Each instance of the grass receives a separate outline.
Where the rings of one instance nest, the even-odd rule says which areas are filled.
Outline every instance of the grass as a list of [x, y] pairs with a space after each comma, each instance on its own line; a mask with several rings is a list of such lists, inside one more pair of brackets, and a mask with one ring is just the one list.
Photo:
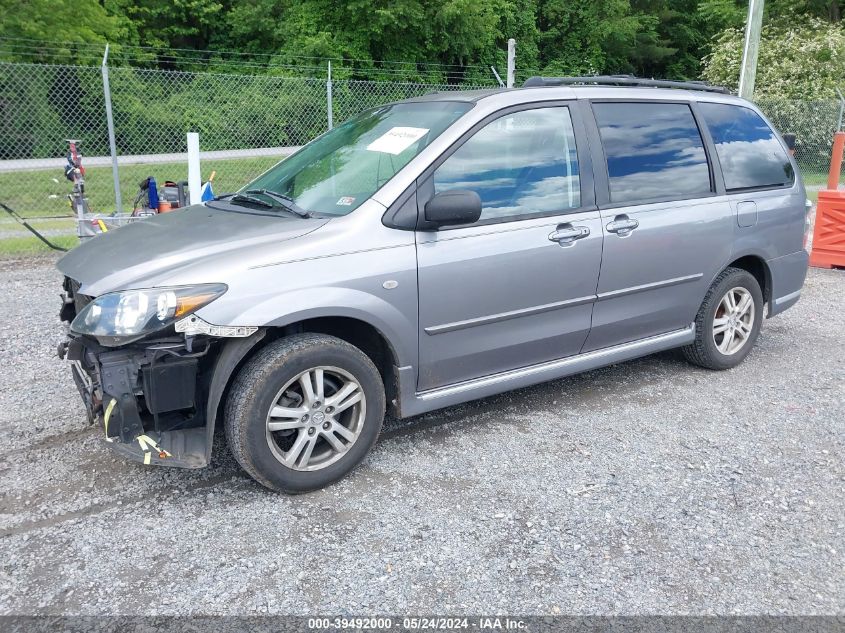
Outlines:
[[[49, 241], [65, 248], [72, 248], [78, 244], [72, 211], [66, 196], [72, 187], [59, 170], [35, 170], [22, 172], [0, 173], [0, 200], [26, 218], [36, 230], [66, 233], [68, 235], [48, 236]], [[216, 194], [236, 190], [279, 161], [275, 156], [245, 159], [207, 160], [202, 164], [204, 175], [216, 171], [213, 187]], [[159, 163], [161, 164], [120, 165], [120, 180], [124, 211], [130, 211], [141, 181], [149, 176], [154, 176], [161, 187], [166, 180], [178, 181], [187, 179], [187, 165], [183, 163]], [[86, 169], [86, 191], [92, 211], [100, 213], [110, 213], [116, 210], [111, 167], [92, 167]], [[0, 257], [5, 258], [46, 254], [55, 252], [34, 236], [3, 237], [3, 231], [26, 231], [4, 214], [0, 218]]]
[[[70, 216], [72, 212], [66, 196], [71, 191], [71, 184], [58, 169], [0, 173], [0, 200], [24, 217], [51, 217]], [[207, 160], [202, 163], [203, 174], [205, 178], [213, 171], [217, 172], [212, 185], [216, 194], [237, 190], [277, 162], [278, 157], [258, 157], [245, 159]], [[167, 179], [176, 182], [187, 179], [187, 165], [181, 162], [137, 165], [121, 165], [119, 169], [121, 192], [125, 211], [130, 211], [141, 181], [152, 175], [161, 187]], [[86, 167], [86, 191], [91, 209], [98, 213], [112, 213], [115, 209], [115, 200], [111, 167]]]
[[[58, 253], [48, 247], [35, 237], [16, 237], [4, 239], [0, 239], [0, 257], [7, 258], [18, 256], [26, 256], [47, 254], [52, 253]], [[79, 244], [77, 237], [75, 236], [61, 236], [47, 238], [53, 243], [68, 250]]]

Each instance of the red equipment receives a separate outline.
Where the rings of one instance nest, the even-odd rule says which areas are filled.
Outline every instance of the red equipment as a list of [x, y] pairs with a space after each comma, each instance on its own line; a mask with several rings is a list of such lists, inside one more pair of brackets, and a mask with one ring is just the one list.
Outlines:
[[819, 192], [810, 262], [811, 266], [823, 268], [845, 268], [845, 190], [838, 190], [839, 180], [845, 147], [845, 132], [840, 131], [835, 134], [827, 185], [827, 189]]

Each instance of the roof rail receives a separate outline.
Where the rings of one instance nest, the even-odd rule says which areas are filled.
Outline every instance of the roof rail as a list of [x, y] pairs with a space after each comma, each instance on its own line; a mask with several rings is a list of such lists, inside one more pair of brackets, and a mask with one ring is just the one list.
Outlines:
[[594, 76], [552, 77], [544, 77], [534, 76], [529, 78], [523, 83], [523, 87], [559, 86], [568, 85], [591, 85], [669, 88], [705, 91], [726, 94], [730, 94], [729, 90], [722, 86], [715, 86], [703, 81], [677, 81], [640, 78], [630, 75], [598, 75]]

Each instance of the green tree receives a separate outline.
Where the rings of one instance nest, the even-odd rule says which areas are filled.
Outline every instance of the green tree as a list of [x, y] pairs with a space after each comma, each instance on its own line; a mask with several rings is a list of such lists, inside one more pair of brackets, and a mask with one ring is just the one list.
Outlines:
[[228, 44], [227, 37], [221, 31], [222, 19], [228, 6], [217, 0], [109, 0], [108, 8], [111, 13], [127, 17], [131, 25], [129, 36], [131, 42], [147, 46], [201, 49], [207, 49], [214, 43]]
[[[323, 62], [315, 58], [333, 57], [348, 60], [344, 66], [358, 70], [360, 76], [372, 76], [381, 70], [384, 78], [394, 77], [400, 70], [406, 78], [413, 78], [415, 72], [426, 70], [429, 63], [450, 65], [450, 72], [443, 74], [455, 80], [469, 66], [500, 63], [505, 59], [498, 54], [504, 49], [508, 37], [520, 37], [520, 59], [527, 63], [536, 63], [534, 0], [493, 0], [483, 3], [466, 0], [352, 0], [342, 4], [331, 0], [255, 0], [234, 6], [226, 17], [227, 29], [239, 50], [276, 54], [279, 62], [307, 66]], [[420, 68], [415, 70], [413, 66], [381, 62], [420, 62]], [[490, 73], [485, 69], [485, 76], [489, 81]]]
[[[0, 53], [0, 59], [14, 61], [74, 63], [81, 62], [89, 63], [94, 55], [102, 55], [102, 49], [90, 45], [123, 40], [128, 34], [130, 22], [126, 17], [111, 14], [96, 0], [0, 0], [0, 10], [4, 18], [0, 22], [0, 38], [14, 38], [5, 42]], [[38, 40], [49, 43], [37, 44], [25, 40]]]
[[[845, 27], [840, 23], [833, 23], [817, 18], [805, 18], [799, 22], [794, 19], [765, 24], [762, 31], [759, 58], [755, 86], [755, 96], [789, 97], [799, 99], [826, 98], [835, 97], [834, 88], [845, 84]], [[721, 33], [716, 40], [713, 50], [704, 60], [703, 76], [706, 80], [736, 89], [738, 85], [744, 37], [742, 28], [730, 28]]]

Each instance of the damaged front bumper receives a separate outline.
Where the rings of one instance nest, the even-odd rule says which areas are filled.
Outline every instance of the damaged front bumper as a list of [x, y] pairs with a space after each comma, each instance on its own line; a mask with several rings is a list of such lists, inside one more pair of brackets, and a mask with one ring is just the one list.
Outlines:
[[105, 348], [86, 338], [72, 335], [59, 347], [59, 357], [70, 361], [74, 380], [85, 405], [89, 421], [101, 425], [108, 446], [125, 457], [146, 464], [190, 468], [204, 467], [209, 461], [211, 435], [207, 428], [207, 382], [204, 378], [213, 363], [210, 353], [213, 342], [203, 341], [197, 350], [193, 341], [190, 351], [184, 341], [177, 338], [155, 340], [118, 349]]
[[[85, 406], [89, 423], [101, 425], [104, 439], [109, 448], [125, 457], [144, 464], [188, 468], [204, 468], [210, 461], [215, 425], [231, 377], [246, 357], [265, 337], [266, 329], [240, 326], [228, 327], [213, 325], [192, 314], [156, 335], [118, 347], [105, 347], [92, 338], [69, 331], [67, 339], [58, 346], [59, 357], [70, 362], [74, 380]], [[60, 318], [69, 324], [93, 298], [80, 293], [80, 285], [66, 276]]]

